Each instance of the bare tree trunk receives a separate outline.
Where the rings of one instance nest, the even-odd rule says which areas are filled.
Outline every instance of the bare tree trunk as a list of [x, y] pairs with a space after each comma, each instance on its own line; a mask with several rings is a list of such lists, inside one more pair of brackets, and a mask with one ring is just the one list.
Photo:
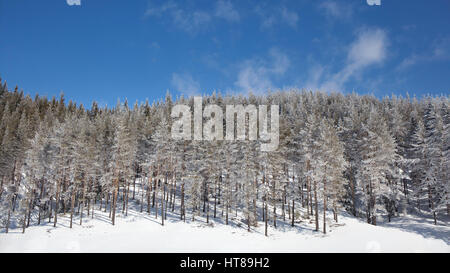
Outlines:
[[[150, 196], [152, 193], [153, 197], [153, 203], [152, 208], [154, 204], [154, 189], [153, 184], [155, 183], [151, 180], [155, 180], [153, 179], [149, 177], [148, 179], [148, 183], [146, 192], [147, 200], [147, 213], [151, 214], [149, 213], [151, 212], [150, 203]], [[143, 192], [142, 193], [143, 195]]]
[[152, 187], [152, 208], [155, 207], [155, 203], [156, 203], [156, 207], [157, 209], [156, 196], [156, 191], [158, 188], [158, 179], [154, 179], [154, 181]]
[[113, 193], [108, 192], [107, 201], [107, 203], [105, 207], [105, 213], [107, 210], [108, 203], [109, 205], [109, 218], [113, 219], [112, 218], [112, 206], [113, 200], [111, 199], [114, 199]]
[[163, 188], [163, 192], [162, 190], [160, 198], [161, 206], [161, 213], [162, 225], [164, 225], [164, 198], [163, 193], [165, 196], [165, 185], [163, 184], [160, 186]]
[[72, 191], [71, 202], [71, 207], [70, 224], [70, 228], [72, 228], [73, 218], [75, 203], [75, 196], [77, 188], [75, 185], [75, 187]]
[[4, 176], [2, 176], [0, 184], [0, 200], [1, 198], [1, 197], [3, 193], [4, 178]]
[[[125, 208], [125, 216], [127, 216], [128, 210], [129, 193], [129, 191], [130, 183], [127, 181], [126, 199]], [[133, 198], [134, 200], [134, 197]]]
[[48, 203], [49, 203], [48, 208], [49, 215], [48, 222], [49, 223], [51, 222], [52, 212], [52, 197], [50, 196]]
[[206, 194], [205, 199], [207, 208], [206, 209], [207, 223], [209, 223], [209, 198], [208, 200], [209, 192], [209, 184], [206, 184]]
[[[25, 233], [26, 223], [27, 211], [24, 211], [23, 220], [22, 229], [22, 233]], [[27, 206], [28, 208], [28, 204], [27, 202]], [[29, 203], [29, 200], [28, 201]]]
[[59, 206], [60, 190], [60, 182], [58, 179], [57, 183], [57, 187], [55, 205], [55, 210], [54, 215], [55, 213], [54, 220], [54, 227], [56, 227], [57, 221], [57, 217]]
[[282, 213], [283, 221], [284, 223], [286, 219], [285, 218], [285, 211], [286, 195], [286, 185], [284, 185], [283, 193], [282, 202]]
[[[154, 192], [154, 200], [155, 199], [156, 199], [156, 196], [156, 195], [160, 193], [159, 192], [160, 186], [159, 188], [160, 179], [156, 179], [156, 182]], [[158, 202], [155, 201], [157, 200], [155, 200], [154, 201], [155, 205], [155, 216], [156, 220], [158, 216]]]
[[86, 182], [83, 182], [83, 190], [81, 203], [82, 203], [81, 207], [80, 218], [80, 225], [82, 225], [83, 210], [84, 208], [85, 202], [86, 186]]
[[44, 183], [42, 179], [41, 181], [41, 189], [39, 197], [39, 206], [38, 221], [38, 225], [40, 225], [41, 219], [42, 204], [41, 201], [43, 196], [44, 188]]
[[[141, 178], [141, 195], [140, 210], [141, 214], [143, 212], [143, 208], [144, 196], [144, 190], [142, 180]], [[149, 207], [149, 199], [148, 184], [147, 186], [147, 191], [146, 189], [147, 195], [147, 207]]]
[[10, 204], [8, 209], [8, 213], [6, 227], [6, 233], [8, 233], [9, 229], [10, 221], [11, 213], [12, 201], [11, 199]]
[[226, 225], [228, 225], [229, 211], [229, 203], [228, 205], [229, 201], [227, 201], [226, 208]]
[[323, 207], [324, 205], [323, 218], [323, 233], [326, 234], [326, 218], [327, 202], [326, 188], [327, 184], [326, 186], [327, 182], [325, 178], [324, 180], [324, 194], [323, 199], [324, 197], [323, 203], [324, 201]]
[[95, 198], [93, 198], [92, 203], [92, 208], [91, 219], [95, 218], [94, 217], [95, 202]]
[[165, 200], [164, 215], [164, 219], [167, 220], [167, 211], [169, 207], [170, 203], [170, 202], [168, 203], [170, 193], [167, 191], [167, 187], [169, 184], [167, 182], [167, 176], [166, 178], [166, 182], [164, 188], [165, 194], [164, 192]]
[[114, 189], [112, 205], [112, 225], [115, 225], [115, 218], [117, 202], [118, 195], [119, 189], [119, 178], [117, 177], [115, 182], [116, 184]]
[[291, 226], [294, 227], [295, 215], [295, 202], [293, 198], [292, 201], [292, 221]]
[[428, 185], [428, 194], [429, 208], [432, 208], [432, 202], [431, 191], [431, 187], [432, 186]]
[[32, 195], [31, 197], [30, 195], [30, 201], [28, 205], [27, 222], [26, 228], [27, 227], [29, 227], [31, 216], [31, 211], [33, 206], [35, 190], [33, 188]]
[[136, 181], [136, 173], [133, 181], [133, 191], [132, 200], [135, 200], [135, 195]]
[[181, 186], [181, 197], [180, 214], [180, 220], [185, 220], [185, 216], [184, 201], [184, 181]]
[[319, 231], [319, 221], [318, 208], [317, 191], [317, 183], [315, 179], [313, 182], [314, 199], [315, 211], [315, 217], [316, 231]]
[[173, 180], [174, 181], [173, 185], [173, 189], [172, 206], [172, 212], [176, 211], [175, 210], [176, 194], [177, 189], [176, 178], [176, 174], [174, 171], [174, 175]]
[[265, 220], [265, 236], [268, 236], [268, 214], [267, 216], [268, 210], [268, 206], [266, 201], [265, 208], [265, 218], [264, 216]]
[[275, 228], [277, 227], [276, 224], [276, 201], [275, 197], [276, 199], [275, 192], [275, 179], [272, 184], [272, 195], [273, 211], [273, 223]]
[[216, 214], [217, 200], [217, 180], [215, 180], [214, 189], [214, 218], [216, 218]]
[[[140, 205], [140, 211], [142, 214], [143, 210], [144, 194], [144, 190], [142, 181], [142, 177], [141, 179], [141, 184], [140, 182], [141, 187], [140, 188], [141, 194], [141, 198], [139, 203]], [[139, 192], [138, 193], [139, 195]]]
[[356, 207], [355, 202], [356, 204], [355, 190], [355, 186], [353, 176], [353, 174], [350, 174], [350, 183], [352, 199], [352, 213], [355, 217], [356, 215]]
[[[313, 215], [313, 206], [312, 195], [311, 184], [310, 177], [307, 177], [307, 196], [308, 198], [307, 203], [307, 207], [309, 203], [310, 211], [309, 215]], [[307, 172], [309, 172], [310, 168], [310, 162], [311, 161], [307, 160]]]

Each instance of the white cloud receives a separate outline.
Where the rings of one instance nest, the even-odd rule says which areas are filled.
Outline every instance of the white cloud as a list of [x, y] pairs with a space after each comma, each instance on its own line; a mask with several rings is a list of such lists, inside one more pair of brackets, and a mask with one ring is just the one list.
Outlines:
[[156, 17], [156, 18], [167, 17], [171, 18], [174, 25], [183, 30], [190, 33], [193, 33], [197, 31], [202, 27], [207, 25], [207, 23], [211, 20], [211, 16], [207, 13], [202, 11], [190, 11], [180, 8], [177, 4], [172, 1], [170, 1], [160, 6], [153, 6], [148, 8], [145, 13], [145, 16]]
[[319, 6], [320, 9], [323, 10], [326, 15], [330, 18], [343, 19], [347, 19], [351, 17], [353, 12], [352, 7], [351, 5], [347, 3], [342, 1], [338, 2], [330, 0], [328, 1], [322, 2]]
[[293, 28], [296, 28], [299, 18], [298, 14], [294, 11], [289, 11], [284, 5], [280, 8], [276, 9], [268, 7], [257, 6], [255, 9], [256, 14], [260, 15], [261, 21], [261, 27], [266, 29], [271, 27], [275, 25], [275, 24], [284, 23]]
[[74, 5], [79, 5], [77, 6], [81, 5], [81, 0], [66, 0], [66, 3], [71, 6]]
[[225, 19], [232, 22], [236, 22], [240, 20], [240, 16], [236, 9], [234, 9], [233, 5], [228, 1], [218, 1], [216, 5], [215, 16]]
[[311, 89], [317, 89], [325, 91], [343, 91], [347, 82], [352, 78], [359, 76], [364, 70], [373, 65], [380, 64], [385, 60], [387, 55], [388, 39], [387, 34], [382, 29], [369, 29], [358, 33], [358, 35], [354, 42], [349, 45], [345, 66], [336, 73], [326, 73], [328, 67], [319, 65], [313, 68], [310, 72], [311, 80], [307, 83], [307, 87]]
[[354, 64], [360, 67], [382, 62], [386, 58], [386, 53], [387, 39], [385, 31], [378, 29], [371, 30], [367, 30], [360, 32], [356, 41], [352, 43], [348, 56], [348, 59], [351, 64]]
[[192, 76], [188, 73], [181, 74], [173, 73], [172, 76], [171, 84], [175, 87], [176, 91], [180, 92], [186, 95], [191, 95], [198, 94], [200, 91], [200, 84], [192, 78]]
[[178, 27], [188, 32], [192, 33], [198, 31], [202, 26], [206, 26], [207, 24], [211, 19], [210, 15], [207, 13], [201, 11], [187, 12], [183, 10], [179, 9], [175, 9], [172, 14], [174, 22]]
[[284, 22], [285, 22], [290, 26], [295, 28], [297, 25], [297, 23], [299, 18], [297, 14], [297, 13], [289, 11], [286, 7], [283, 7], [281, 10], [281, 16]]
[[366, 0], [367, 4], [371, 6], [375, 5], [379, 5], [377, 6], [381, 5], [381, 0]]
[[163, 15], [163, 13], [173, 10], [177, 9], [177, 5], [171, 1], [170, 1], [159, 7], [150, 7], [146, 10], [145, 15], [148, 16], [154, 16], [159, 17]]
[[273, 89], [273, 85], [272, 80], [276, 77], [284, 75], [290, 66], [290, 62], [287, 56], [277, 49], [273, 48], [269, 51], [268, 58], [260, 59], [262, 58], [246, 60], [242, 63], [235, 84], [239, 90], [237, 91], [258, 93], [265, 92], [269, 89]]
[[446, 38], [448, 39], [443, 39], [434, 41], [429, 49], [425, 50], [419, 54], [415, 53], [407, 57], [397, 66], [396, 70], [401, 71], [406, 69], [417, 64], [427, 62], [441, 61], [445, 61], [450, 59], [450, 38]]
[[214, 10], [189, 10], [182, 7], [172, 1], [170, 1], [160, 6], [152, 6], [147, 9], [144, 16], [157, 17], [155, 18], [169, 17], [174, 25], [183, 30], [190, 33], [194, 33], [207, 27], [215, 19], [220, 18], [232, 22], [240, 21], [240, 15], [230, 2], [224, 1], [217, 2]]

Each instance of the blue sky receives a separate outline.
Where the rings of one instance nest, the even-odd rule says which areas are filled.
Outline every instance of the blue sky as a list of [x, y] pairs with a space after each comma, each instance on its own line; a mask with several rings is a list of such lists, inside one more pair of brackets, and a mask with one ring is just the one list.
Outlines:
[[408, 93], [419, 97], [424, 94], [443, 95], [450, 94], [450, 0], [381, 0], [381, 5], [370, 6], [363, 0], [230, 1], [82, 0], [79, 6], [76, 0], [0, 0], [0, 76], [12, 88], [16, 85], [33, 96], [37, 93], [51, 97], [64, 91], [66, 98], [89, 106], [94, 99], [101, 104], [115, 105], [117, 99], [127, 98], [129, 102], [160, 99], [169, 90], [173, 95], [210, 93], [215, 90], [225, 93], [261, 93], [268, 89], [284, 89], [292, 87], [329, 91], [370, 93], [380, 97], [393, 94], [402, 95]]

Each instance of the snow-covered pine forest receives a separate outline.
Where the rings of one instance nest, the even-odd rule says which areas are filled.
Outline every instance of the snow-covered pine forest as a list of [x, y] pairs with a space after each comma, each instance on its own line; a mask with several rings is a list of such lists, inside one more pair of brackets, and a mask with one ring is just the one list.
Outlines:
[[106, 214], [111, 225], [117, 225], [116, 217], [119, 213], [126, 218], [131, 209], [140, 214], [152, 217], [163, 225], [169, 212], [181, 221], [195, 221], [198, 216], [209, 222], [219, 218], [225, 226], [238, 221], [250, 231], [254, 226], [263, 224], [266, 236], [281, 222], [294, 227], [300, 219], [311, 219], [316, 231], [327, 233], [326, 217], [338, 223], [340, 212], [344, 211], [374, 226], [381, 218], [388, 222], [411, 213], [430, 217], [435, 224], [448, 223], [450, 209], [449, 190], [449, 154], [450, 122], [448, 97], [403, 98], [394, 96], [381, 99], [369, 95], [311, 92], [297, 90], [269, 93], [265, 95], [232, 96], [215, 93], [203, 97], [203, 102], [223, 106], [229, 104], [280, 105], [280, 145], [276, 152], [260, 152], [258, 141], [174, 141], [170, 136], [172, 106], [179, 103], [193, 105], [193, 98], [172, 98], [168, 93], [164, 100], [131, 105], [126, 101], [117, 103], [115, 107], [101, 107], [95, 102], [88, 108], [63, 98], [29, 97], [17, 88], [13, 91], [0, 81], [0, 228], [6, 233], [13, 228], [26, 232], [28, 227], [49, 223], [56, 226], [61, 216], [70, 217], [69, 229], [100, 213]]

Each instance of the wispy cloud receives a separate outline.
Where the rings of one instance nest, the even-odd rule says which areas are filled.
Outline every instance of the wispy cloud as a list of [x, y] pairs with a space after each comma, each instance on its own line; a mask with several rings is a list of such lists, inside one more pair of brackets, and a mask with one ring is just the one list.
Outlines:
[[258, 93], [265, 92], [269, 89], [274, 88], [273, 83], [274, 78], [284, 75], [290, 66], [290, 61], [287, 55], [275, 48], [272, 48], [266, 58], [255, 58], [244, 61], [240, 66], [240, 68], [235, 85], [239, 91], [247, 93], [248, 92]]
[[81, 5], [81, 0], [66, 0], [66, 3], [71, 6], [75, 5], [79, 5], [77, 6]]
[[439, 61], [443, 61], [450, 60], [450, 38], [442, 39], [434, 41], [428, 50], [426, 50], [420, 53], [414, 53], [407, 57], [397, 66], [396, 71], [403, 71], [413, 66], [421, 63]]
[[369, 67], [383, 63], [387, 56], [388, 38], [386, 33], [384, 30], [376, 28], [377, 29], [367, 29], [359, 32], [356, 38], [349, 46], [344, 67], [339, 70], [335, 73], [326, 73], [329, 67], [321, 65], [316, 65], [310, 72], [310, 79], [305, 86], [310, 89], [317, 89], [325, 91], [343, 91], [345, 88], [345, 84], [351, 79], [357, 76]]
[[322, 10], [327, 17], [333, 19], [347, 19], [351, 17], [353, 12], [352, 7], [349, 3], [342, 1], [337, 2], [337, 1], [328, 0], [323, 2], [319, 4], [319, 9]]
[[298, 14], [292, 11], [289, 11], [286, 7], [282, 7], [281, 10], [281, 16], [282, 20], [290, 26], [294, 28], [297, 26], [297, 21], [298, 23], [299, 18]]
[[222, 18], [231, 22], [236, 22], [240, 20], [240, 16], [238, 12], [233, 6], [231, 2], [227, 1], [218, 1], [216, 5], [215, 12], [215, 16], [221, 18]]
[[173, 73], [172, 76], [171, 83], [174, 88], [179, 92], [186, 95], [194, 95], [200, 93], [200, 84], [196, 81], [194, 80], [192, 76], [188, 73], [181, 74]]
[[189, 10], [172, 1], [170, 1], [160, 6], [154, 5], [150, 6], [145, 12], [145, 16], [159, 18], [169, 17], [175, 26], [183, 30], [192, 34], [208, 27], [213, 20], [219, 18], [231, 22], [236, 22], [240, 20], [240, 15], [230, 2], [226, 1], [220, 1], [216, 3], [214, 10]]
[[286, 24], [292, 28], [296, 28], [299, 20], [299, 16], [295, 11], [291, 11], [284, 6], [277, 8], [264, 7], [260, 5], [255, 8], [256, 13], [261, 19], [261, 28], [265, 29], [270, 28], [277, 24]]

